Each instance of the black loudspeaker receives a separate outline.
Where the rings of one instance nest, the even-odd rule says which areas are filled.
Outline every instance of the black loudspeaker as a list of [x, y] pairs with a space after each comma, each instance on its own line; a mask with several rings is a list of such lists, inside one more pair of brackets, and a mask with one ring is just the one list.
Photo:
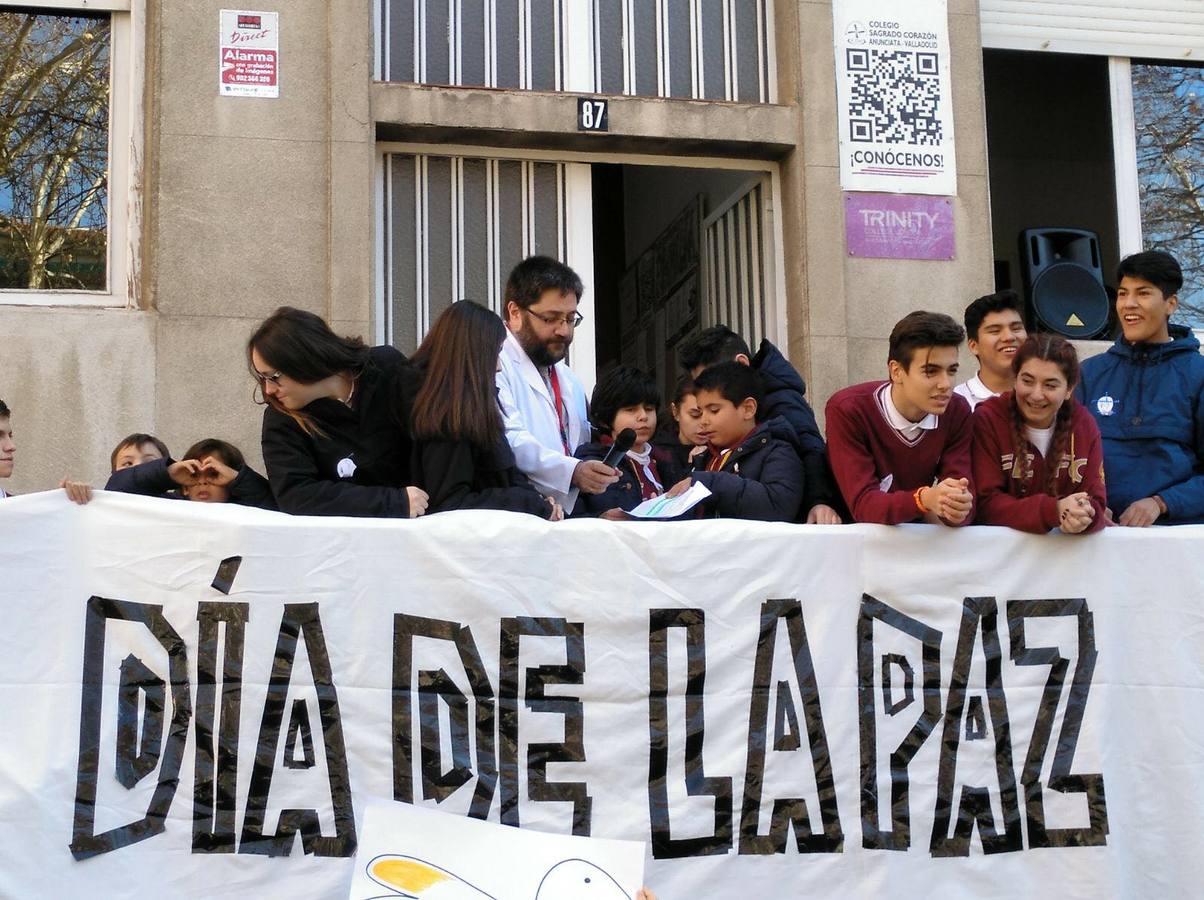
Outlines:
[[1070, 228], [1025, 229], [1020, 235], [1020, 256], [1030, 330], [1052, 332], [1072, 339], [1088, 339], [1103, 334], [1109, 326], [1110, 303], [1104, 284], [1098, 235], [1092, 231]]

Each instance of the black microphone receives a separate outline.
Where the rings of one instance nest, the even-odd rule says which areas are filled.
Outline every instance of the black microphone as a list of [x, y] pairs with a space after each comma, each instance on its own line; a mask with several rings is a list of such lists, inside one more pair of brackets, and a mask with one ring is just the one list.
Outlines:
[[625, 455], [634, 445], [636, 438], [636, 432], [630, 428], [625, 428], [616, 436], [611, 448], [602, 461], [604, 465], [615, 468]]

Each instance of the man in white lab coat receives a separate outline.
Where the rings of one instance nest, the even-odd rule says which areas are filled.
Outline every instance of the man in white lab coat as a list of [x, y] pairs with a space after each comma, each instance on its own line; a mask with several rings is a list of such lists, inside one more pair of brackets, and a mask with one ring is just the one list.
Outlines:
[[566, 515], [571, 511], [579, 491], [598, 494], [618, 479], [618, 472], [598, 461], [580, 461], [572, 455], [578, 446], [591, 440], [584, 388], [564, 360], [581, 316], [576, 310], [584, 287], [573, 269], [549, 257], [534, 256], [519, 263], [510, 274], [505, 290], [504, 318], [508, 333], [501, 352], [497, 384], [507, 440], [514, 452], [518, 466], [541, 492], [561, 503]]

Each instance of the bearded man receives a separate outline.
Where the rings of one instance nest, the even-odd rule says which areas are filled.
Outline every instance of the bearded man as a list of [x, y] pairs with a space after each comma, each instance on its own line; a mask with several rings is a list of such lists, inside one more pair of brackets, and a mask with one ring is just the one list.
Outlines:
[[580, 491], [597, 495], [619, 479], [617, 471], [598, 460], [582, 461], [573, 456], [574, 449], [591, 440], [585, 390], [564, 360], [582, 316], [576, 311], [584, 288], [580, 278], [570, 267], [549, 257], [535, 256], [523, 260], [512, 270], [506, 283], [504, 317], [508, 332], [500, 353], [497, 385], [507, 438], [520, 470], [529, 477], [539, 491], [555, 499], [569, 515]]

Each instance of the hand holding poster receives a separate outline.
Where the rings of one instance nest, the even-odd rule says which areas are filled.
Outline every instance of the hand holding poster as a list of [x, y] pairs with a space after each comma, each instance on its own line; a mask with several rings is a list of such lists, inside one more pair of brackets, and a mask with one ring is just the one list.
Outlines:
[[944, 195], [957, 194], [954, 144], [947, 0], [834, 0], [833, 7], [841, 178], [842, 190]]
[[5, 619], [0, 635], [0, 896], [344, 897], [370, 839], [358, 825], [369, 797], [550, 833], [648, 842], [647, 882], [661, 897], [863, 895], [1030, 897], [1196, 895], [1204, 876], [1199, 827], [1204, 818], [1203, 527], [1108, 529], [1094, 536], [1032, 536], [997, 528], [805, 526], [717, 520], [668, 523], [549, 522], [512, 513], [472, 511], [401, 521], [302, 518], [227, 505], [177, 503], [102, 493], [82, 509], [57, 492], [0, 502]]

